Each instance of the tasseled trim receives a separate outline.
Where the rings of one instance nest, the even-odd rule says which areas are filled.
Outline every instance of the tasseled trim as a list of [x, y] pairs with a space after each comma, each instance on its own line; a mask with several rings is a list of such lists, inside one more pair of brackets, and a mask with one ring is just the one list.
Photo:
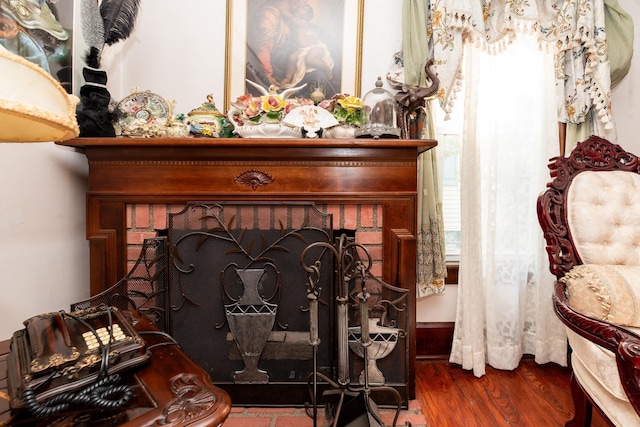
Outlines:
[[457, 98], [457, 94], [461, 91], [464, 79], [462, 71], [458, 70], [454, 79], [453, 85], [451, 89], [447, 95], [442, 87], [438, 92], [437, 96], [439, 100], [441, 108], [445, 114], [444, 120], [447, 121], [451, 119], [450, 115], [452, 111], [454, 106], [454, 102]]
[[[559, 281], [566, 284], [569, 279], [582, 279], [587, 278], [586, 286], [591, 290], [601, 306], [605, 314], [601, 318], [601, 320], [609, 321], [612, 316], [612, 309], [613, 303], [611, 293], [606, 290], [611, 289], [611, 285], [603, 274], [592, 269], [589, 266], [581, 265], [566, 273]], [[571, 296], [569, 290], [566, 288], [565, 293], [570, 303], [571, 303]]]
[[[517, 19], [512, 21], [510, 26], [506, 27], [501, 37], [493, 41], [489, 41], [478, 30], [462, 12], [456, 12], [449, 15], [448, 28], [451, 30], [456, 30], [462, 32], [462, 38], [464, 43], [474, 43], [475, 46], [492, 55], [496, 55], [505, 51], [515, 40], [519, 34], [535, 34], [539, 29], [535, 21], [523, 19]], [[438, 93], [441, 109], [445, 112], [444, 121], [450, 120], [450, 115], [453, 109], [458, 94], [462, 89], [464, 78], [462, 71], [458, 70], [454, 79], [452, 87], [447, 94], [443, 88]], [[550, 48], [548, 44], [540, 39], [538, 47], [548, 52]]]

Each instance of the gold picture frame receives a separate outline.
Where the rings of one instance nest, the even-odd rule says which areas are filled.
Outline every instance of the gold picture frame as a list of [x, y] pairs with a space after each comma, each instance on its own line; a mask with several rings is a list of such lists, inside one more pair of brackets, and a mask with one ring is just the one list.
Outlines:
[[[288, 4], [287, 0], [280, 0], [280, 3], [269, 0], [227, 0], [226, 23], [225, 78], [224, 105], [228, 110], [232, 101], [249, 91], [246, 82], [247, 77], [266, 88], [275, 82], [279, 90], [300, 86], [293, 76], [290, 80], [285, 68], [308, 60], [312, 64], [310, 56], [302, 57], [312, 50], [306, 46], [320, 47], [325, 56], [330, 55], [329, 64], [334, 64], [324, 76], [321, 72], [312, 75], [308, 70], [306, 75], [301, 69], [310, 70], [319, 70], [309, 65], [295, 69], [299, 76], [303, 74], [303, 79], [299, 83], [304, 83], [318, 75], [326, 77], [327, 83], [327, 99], [334, 93], [346, 93], [360, 97], [361, 85], [362, 55], [362, 40], [364, 13], [364, 0], [301, 0], [292, 2], [309, 11], [308, 15], [297, 10], [295, 14], [287, 16], [288, 10], [277, 10], [280, 4]], [[262, 29], [259, 16], [266, 16], [272, 20], [280, 17], [288, 23], [288, 35], [294, 33], [288, 45], [271, 43], [273, 50], [281, 59], [281, 65], [270, 77], [260, 58], [266, 57], [258, 46], [264, 46], [255, 36], [257, 29]], [[294, 96], [309, 98], [308, 92], [302, 90]], [[250, 25], [252, 32], [248, 32]]]

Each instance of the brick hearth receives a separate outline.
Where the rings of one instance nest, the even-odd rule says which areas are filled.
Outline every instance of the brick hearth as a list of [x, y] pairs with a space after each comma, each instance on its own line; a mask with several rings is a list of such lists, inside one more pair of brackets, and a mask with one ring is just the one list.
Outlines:
[[[224, 427], [313, 427], [313, 420], [306, 415], [303, 408], [249, 408], [233, 407], [228, 419], [224, 422]], [[406, 426], [405, 422], [409, 420], [411, 427], [427, 427], [426, 421], [419, 404], [417, 400], [410, 400], [408, 410], [401, 410], [396, 426]], [[395, 411], [388, 409], [380, 409], [380, 416], [386, 427], [392, 425]], [[322, 409], [320, 408], [317, 426], [321, 427], [325, 426]]]

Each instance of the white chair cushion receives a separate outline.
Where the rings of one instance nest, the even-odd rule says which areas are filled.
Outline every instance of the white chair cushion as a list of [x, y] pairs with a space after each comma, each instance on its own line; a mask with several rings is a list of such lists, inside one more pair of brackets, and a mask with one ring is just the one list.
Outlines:
[[570, 344], [573, 352], [571, 356], [579, 358], [582, 364], [607, 392], [619, 399], [628, 401], [620, 380], [616, 362], [613, 353], [599, 346], [591, 341], [580, 336], [568, 329], [567, 331]]
[[[620, 325], [636, 333], [640, 332], [640, 315], [638, 305], [640, 298], [640, 174], [621, 171], [593, 171], [585, 170], [574, 176], [566, 194], [567, 200], [567, 224], [578, 255], [583, 265], [575, 267], [560, 280], [565, 281], [569, 303], [575, 310], [588, 316]], [[640, 419], [629, 402], [621, 383], [614, 354], [584, 338], [567, 328], [567, 334], [572, 350], [572, 369], [578, 382], [595, 403], [616, 426], [640, 426]]]
[[583, 264], [631, 265], [640, 266], [640, 174], [618, 171], [584, 171], [575, 176], [567, 194], [567, 215], [573, 241]]
[[566, 293], [569, 305], [577, 311], [587, 316], [619, 325], [640, 327], [640, 308], [638, 302], [640, 298], [640, 266], [612, 265], [602, 265], [586, 264], [575, 267], [559, 280], [566, 284]]
[[[640, 426], [640, 418], [630, 404], [620, 381], [616, 363], [613, 353], [576, 334], [567, 327], [567, 333], [572, 350], [572, 370], [578, 381], [587, 393], [615, 425], [622, 427]], [[640, 329], [628, 328], [639, 334]]]

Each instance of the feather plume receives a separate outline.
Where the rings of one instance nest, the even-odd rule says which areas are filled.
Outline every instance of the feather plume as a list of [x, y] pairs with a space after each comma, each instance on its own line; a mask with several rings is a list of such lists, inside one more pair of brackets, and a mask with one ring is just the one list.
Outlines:
[[100, 11], [104, 24], [104, 43], [108, 45], [112, 45], [129, 37], [133, 31], [139, 8], [140, 0], [102, 0], [100, 7]]
[[105, 37], [104, 32], [104, 26], [103, 21], [98, 4], [98, 0], [82, 0], [80, 5], [81, 9], [81, 26], [84, 42], [90, 47], [100, 48], [103, 46]]
[[99, 49], [95, 47], [90, 47], [85, 54], [85, 62], [87, 66], [97, 69], [101, 67], [101, 53]]

